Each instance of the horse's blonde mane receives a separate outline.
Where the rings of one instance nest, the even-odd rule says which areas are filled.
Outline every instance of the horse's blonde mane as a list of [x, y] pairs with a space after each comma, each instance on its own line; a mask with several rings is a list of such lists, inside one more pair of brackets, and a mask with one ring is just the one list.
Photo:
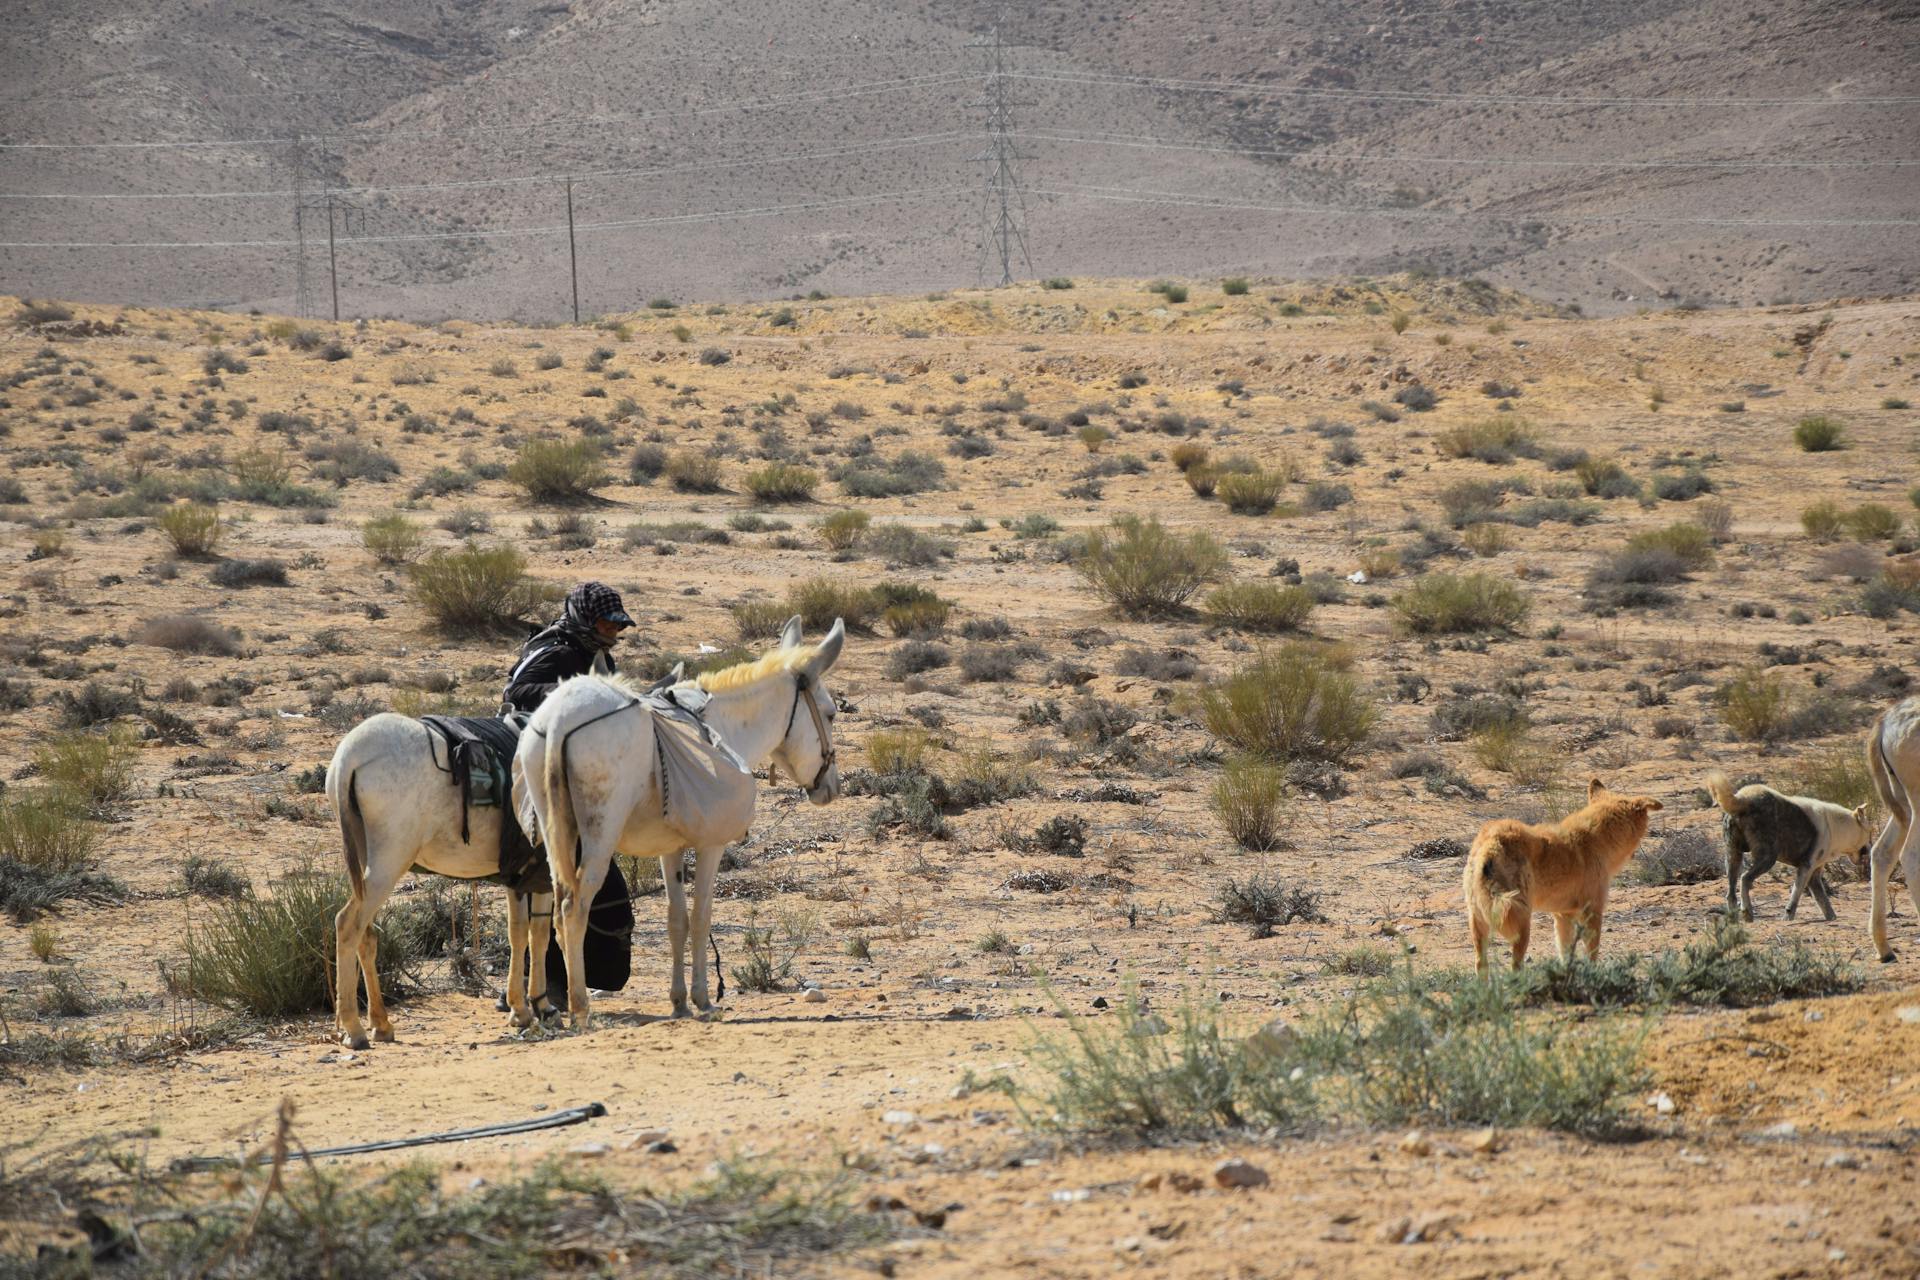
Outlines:
[[775, 649], [753, 660], [700, 675], [695, 682], [708, 693], [720, 693], [743, 689], [769, 677], [793, 671], [805, 665], [818, 651], [818, 644]]

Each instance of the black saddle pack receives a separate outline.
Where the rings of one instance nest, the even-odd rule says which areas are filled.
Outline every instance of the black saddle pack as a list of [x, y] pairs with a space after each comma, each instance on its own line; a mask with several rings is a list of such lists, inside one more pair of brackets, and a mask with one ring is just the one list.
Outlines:
[[511, 763], [526, 718], [521, 715], [501, 718], [425, 716], [422, 720], [445, 747], [446, 761], [443, 765], [436, 754], [435, 765], [450, 774], [450, 783], [459, 790], [461, 801], [461, 839], [470, 843], [469, 808], [493, 807], [501, 814], [499, 869], [484, 879], [503, 885], [516, 894], [551, 892], [552, 885], [547, 860], [528, 838], [514, 814], [511, 799]]

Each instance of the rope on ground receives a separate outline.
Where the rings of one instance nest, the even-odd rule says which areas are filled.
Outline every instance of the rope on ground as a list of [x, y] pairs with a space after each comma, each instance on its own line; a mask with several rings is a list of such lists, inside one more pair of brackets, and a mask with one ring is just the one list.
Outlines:
[[[515, 1122], [315, 1150], [303, 1153], [309, 1159], [376, 1152], [518, 1134], [578, 1124], [607, 1115], [607, 1109], [603, 1103], [595, 1103]], [[173, 1172], [195, 1172], [240, 1166], [243, 1162], [233, 1157], [219, 1156], [179, 1157], [169, 1163]], [[250, 1164], [273, 1163], [272, 1153], [260, 1153], [244, 1162]]]

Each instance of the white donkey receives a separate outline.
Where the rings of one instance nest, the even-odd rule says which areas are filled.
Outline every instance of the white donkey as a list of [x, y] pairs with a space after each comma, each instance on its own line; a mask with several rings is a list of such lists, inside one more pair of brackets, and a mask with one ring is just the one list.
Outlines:
[[1869, 855], [1872, 899], [1869, 933], [1882, 963], [1896, 959], [1887, 934], [1891, 871], [1897, 856], [1916, 910], [1920, 910], [1920, 815], [1915, 812], [1920, 800], [1920, 697], [1910, 697], [1885, 712], [1873, 723], [1867, 748], [1868, 762], [1877, 794], [1889, 811], [1889, 820], [1873, 844]]
[[[563, 682], [536, 711], [521, 739], [512, 771], [524, 826], [531, 809], [548, 855], [558, 899], [554, 917], [567, 963], [569, 1007], [574, 1027], [584, 1030], [591, 1019], [582, 958], [588, 911], [616, 854], [660, 858], [668, 902], [669, 942], [673, 952], [671, 994], [675, 1017], [689, 1015], [684, 960], [691, 927], [694, 1003], [703, 1012], [712, 1009], [706, 964], [715, 880], [725, 844], [740, 832], [689, 839], [686, 819], [672, 820], [673, 800], [662, 792], [663, 775], [652, 716], [621, 710], [632, 703], [636, 688], [620, 680], [588, 675]], [[846, 631], [839, 619], [817, 646], [802, 647], [800, 618], [787, 622], [776, 648], [757, 660], [708, 674], [675, 689], [696, 689], [708, 697], [699, 715], [709, 730], [752, 768], [771, 761], [786, 769], [816, 805], [829, 804], [841, 790], [830, 726], [839, 709], [823, 680], [841, 654]], [[677, 863], [690, 843], [697, 851], [693, 908], [689, 919]]]

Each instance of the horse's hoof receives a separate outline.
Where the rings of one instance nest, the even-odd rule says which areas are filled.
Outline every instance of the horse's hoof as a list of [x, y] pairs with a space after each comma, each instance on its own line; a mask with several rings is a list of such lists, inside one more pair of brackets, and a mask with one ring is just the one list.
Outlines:
[[538, 1020], [530, 1010], [525, 1012], [517, 1011], [511, 1012], [509, 1019], [511, 1025], [517, 1029], [524, 1029], [535, 1024]]
[[376, 1029], [373, 1034], [373, 1038], [374, 1042], [389, 1043], [395, 1042], [395, 1035], [391, 1028], [385, 1028], [381, 1029]]
[[1879, 957], [1881, 963], [1885, 964], [1894, 962], [1897, 958], [1897, 954], [1891, 951]]
[[370, 1048], [368, 1037], [364, 1034], [343, 1033], [341, 1037], [342, 1044], [350, 1050], [359, 1051], [364, 1051]]

